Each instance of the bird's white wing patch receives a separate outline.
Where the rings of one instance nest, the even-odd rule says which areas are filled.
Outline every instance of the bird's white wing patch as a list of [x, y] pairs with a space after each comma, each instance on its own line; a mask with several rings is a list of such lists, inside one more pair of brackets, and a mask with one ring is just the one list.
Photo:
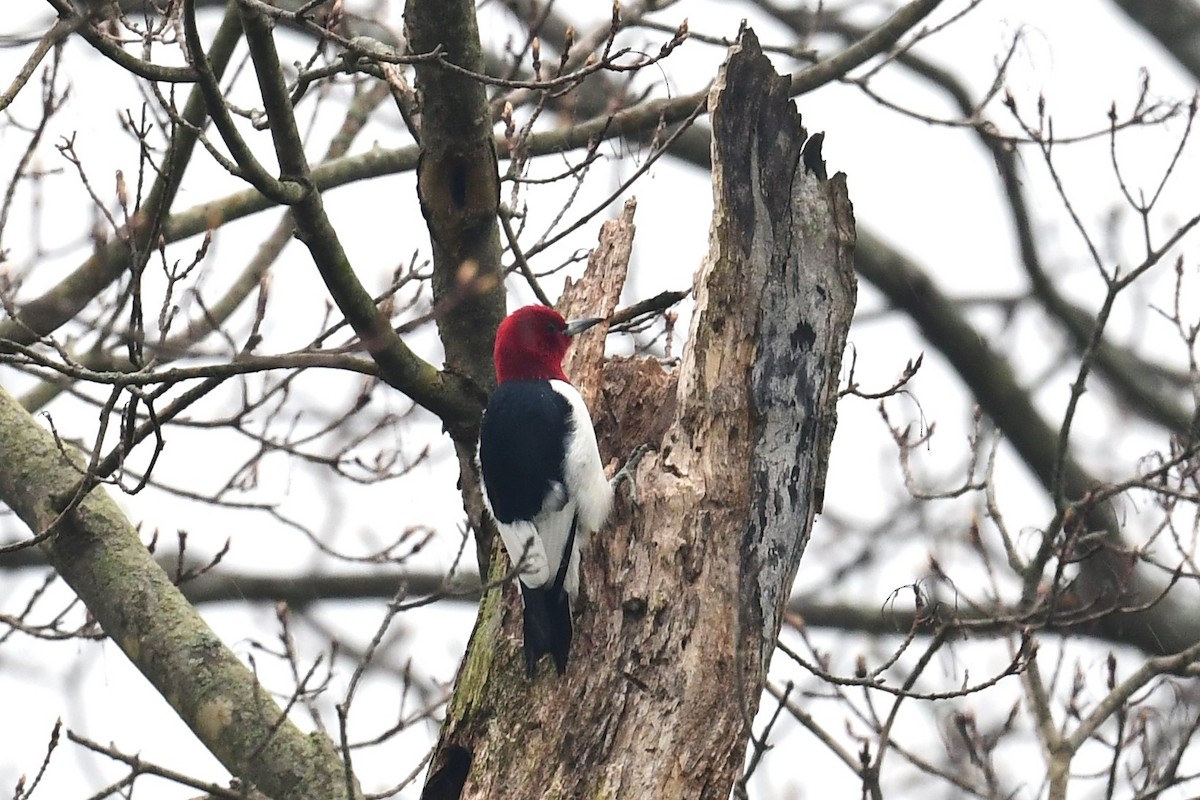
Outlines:
[[550, 570], [550, 581], [555, 580], [564, 556], [571, 558], [565, 576], [563, 586], [572, 598], [576, 596], [578, 584], [578, 552], [581, 545], [580, 531], [576, 530], [576, 537], [570, 554], [565, 554], [566, 546], [577, 510], [576, 503], [572, 499], [559, 509], [544, 508], [535, 519], [535, 523], [541, 536]]
[[497, 522], [497, 528], [507, 552], [513, 564], [519, 566], [519, 576], [523, 583], [532, 588], [539, 588], [550, 582], [554, 577], [547, 556], [545, 543], [535, 523], [530, 521], [517, 521], [507, 524]]
[[598, 530], [605, 522], [611, 510], [613, 493], [603, 469], [589, 411], [580, 394], [571, 384], [553, 379], [550, 383], [552, 389], [566, 399], [571, 406], [572, 416], [564, 461], [564, 479], [568, 496], [575, 504], [579, 519], [578, 538]]

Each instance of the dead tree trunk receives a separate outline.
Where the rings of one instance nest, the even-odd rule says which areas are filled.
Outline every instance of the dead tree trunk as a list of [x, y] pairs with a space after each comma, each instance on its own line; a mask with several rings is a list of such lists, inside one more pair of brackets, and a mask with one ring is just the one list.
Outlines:
[[[842, 174], [826, 181], [818, 137], [808, 139], [781, 79], [747, 31], [720, 74], [712, 91], [714, 212], [709, 255], [695, 282], [696, 309], [681, 367], [669, 374], [650, 360], [609, 360], [577, 358], [569, 372], [591, 403], [605, 456], [621, 458], [646, 440], [657, 448], [637, 469], [637, 507], [625, 504], [585, 551], [577, 638], [567, 675], [559, 679], [547, 669], [531, 684], [523, 677], [518, 639], [520, 614], [511, 585], [485, 597], [432, 763], [424, 798], [726, 798], [739, 771], [784, 606], [822, 496], [824, 471], [834, 427], [839, 368], [856, 294], [851, 262], [855, 228]], [[605, 230], [610, 237], [632, 236], [629, 208], [623, 223]], [[583, 281], [605, 281], [589, 298], [610, 294], [612, 281], [590, 273]], [[594, 258], [588, 272], [605, 272], [605, 258]], [[570, 311], [604, 311], [592, 305]]]

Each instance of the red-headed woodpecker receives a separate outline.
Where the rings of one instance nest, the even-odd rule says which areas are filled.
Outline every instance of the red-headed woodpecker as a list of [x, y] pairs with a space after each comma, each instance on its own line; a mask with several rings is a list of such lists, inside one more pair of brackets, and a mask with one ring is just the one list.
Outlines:
[[479, 451], [485, 503], [495, 521], [509, 556], [518, 569], [524, 608], [524, 650], [527, 674], [532, 677], [541, 655], [550, 654], [560, 676], [565, 670], [572, 637], [570, 604], [578, 593], [580, 548], [587, 536], [601, 527], [610, 512], [613, 493], [602, 467], [590, 414], [579, 392], [570, 384], [562, 370], [562, 361], [573, 336], [601, 321], [589, 318], [568, 323], [555, 310], [542, 306], [526, 306], [502, 320], [495, 339], [494, 358], [498, 387], [490, 397], [482, 422]]

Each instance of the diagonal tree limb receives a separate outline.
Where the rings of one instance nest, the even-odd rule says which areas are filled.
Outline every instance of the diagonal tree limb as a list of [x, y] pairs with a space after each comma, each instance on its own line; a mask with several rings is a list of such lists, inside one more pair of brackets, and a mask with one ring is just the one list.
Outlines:
[[450, 373], [440, 371], [415, 355], [395, 332], [355, 274], [336, 231], [325, 212], [320, 190], [314, 185], [272, 35], [270, 20], [257, 11], [242, 5], [242, 19], [264, 102], [281, 171], [306, 189], [304, 196], [291, 206], [297, 236], [306, 246], [331, 295], [373, 359], [378, 363], [381, 379], [405, 392], [416, 402], [439, 416], [452, 428], [472, 425], [478, 417], [481, 407], [477, 394], [469, 390], [465, 381]]
[[1193, 0], [1112, 0], [1126, 15], [1153, 37], [1196, 79], [1200, 81], [1200, 5]]
[[[1043, 265], [1033, 232], [1035, 228], [1020, 174], [1017, 150], [1009, 139], [997, 135], [996, 128], [981, 117], [981, 108], [965, 85], [951, 72], [909, 50], [896, 56], [896, 62], [945, 94], [969, 126], [977, 141], [989, 152], [1000, 176], [1005, 200], [1008, 204], [1022, 265], [1031, 282], [1034, 297], [1046, 313], [1063, 327], [1078, 352], [1082, 352], [1096, 327], [1096, 315], [1068, 301], [1057, 289]], [[1104, 339], [1095, 350], [1096, 369], [1122, 398], [1146, 418], [1177, 433], [1187, 433], [1191, 417], [1172, 396], [1172, 389], [1160, 366], [1149, 363], [1135, 353]], [[773, 2], [759, 0], [758, 5], [801, 37], [818, 28], [852, 41], [861, 39], [869, 34], [869, 30], [842, 20], [836, 15], [817, 15], [804, 8], [782, 7]], [[876, 247], [884, 243], [875, 237]]]
[[130, 54], [118, 43], [106, 37], [91, 24], [90, 20], [79, 14], [69, 0], [47, 0], [56, 11], [60, 20], [70, 25], [77, 30], [79, 35], [100, 53], [125, 71], [151, 81], [174, 83], [194, 83], [197, 79], [196, 71], [188, 67], [173, 67], [146, 62]]
[[[276, 800], [346, 799], [341, 761], [327, 740], [305, 735], [283, 716], [283, 712], [248, 669], [209, 628], [140, 541], [136, 531], [104, 489], [95, 489], [64, 517], [42, 547], [49, 562], [86, 605], [107, 634], [232, 775], [250, 782]], [[62, 495], [78, 482], [81, 465], [70, 462], [49, 431], [43, 428], [0, 387], [0, 498], [33, 532], [44, 531], [60, 514], [49, 499]]]
[[[926, 339], [935, 344], [1044, 487], [1053, 486], [1058, 458], [1058, 436], [1034, 406], [1027, 390], [1019, 385], [1008, 362], [990, 348], [984, 338], [969, 323], [956, 303], [944, 295], [916, 265], [904, 259], [861, 230], [855, 264], [858, 272], [919, 326]], [[1088, 530], [1102, 532], [1106, 545], [1095, 549], [1080, 565], [1087, 579], [1088, 602], [1115, 609], [1098, 622], [1109, 639], [1128, 641], [1148, 653], [1167, 654], [1181, 651], [1200, 640], [1200, 620], [1190, 610], [1183, 591], [1172, 591], [1151, 607], [1134, 613], [1121, 613], [1119, 606], [1145, 604], [1158, 597], [1162, 590], [1144, 571], [1134, 569], [1121, 537], [1120, 527], [1110, 503], [1095, 503], [1082, 506]], [[1069, 455], [1060, 467], [1063, 492], [1070, 498], [1084, 498], [1100, 483]]]
[[[248, 182], [264, 195], [281, 204], [290, 205], [300, 202], [308, 189], [298, 181], [273, 177], [259, 162], [246, 142], [238, 131], [217, 78], [210, 69], [197, 28], [195, 14], [195, 0], [184, 0], [182, 14], [188, 53], [198, 77], [197, 85], [204, 97], [210, 118], [230, 152], [238, 170], [235, 174]], [[246, 29], [247, 17], [244, 7], [239, 4], [243, 28]], [[252, 55], [261, 51], [252, 47]]]

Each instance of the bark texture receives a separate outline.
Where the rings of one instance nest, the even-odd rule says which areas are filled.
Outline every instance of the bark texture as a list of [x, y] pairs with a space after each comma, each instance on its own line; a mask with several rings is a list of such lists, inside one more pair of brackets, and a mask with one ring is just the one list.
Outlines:
[[[600, 398], [592, 401], [604, 455], [622, 457], [647, 440], [657, 448], [637, 468], [637, 507], [619, 501], [613, 521], [585, 548], [576, 640], [566, 676], [558, 678], [546, 667], [532, 683], [523, 678], [518, 640], [519, 614], [511, 586], [486, 594], [432, 765], [424, 798], [726, 798], [739, 770], [783, 608], [822, 494], [823, 471], [834, 426], [838, 372], [855, 298], [852, 213], [841, 174], [826, 181], [817, 140], [808, 140], [788, 96], [788, 81], [774, 74], [752, 33], [746, 32], [713, 88], [715, 208], [709, 256], [696, 279], [696, 309], [682, 365], [671, 375], [653, 361], [621, 359], [605, 363]], [[570, 365], [587, 398], [593, 390], [587, 365]], [[503, 574], [503, 564], [493, 561], [492, 576]]]
[[[447, 368], [472, 378], [488, 389], [494, 386], [490, 351], [495, 332], [505, 313], [501, 250], [497, 217], [500, 181], [485, 86], [473, 78], [446, 70], [437, 61], [415, 64], [416, 87], [420, 94], [420, 156], [417, 168], [418, 195], [431, 238], [434, 260], [432, 287], [435, 302], [441, 307], [437, 322], [446, 357]], [[410, 50], [423, 54], [441, 47], [448, 62], [481, 74], [485, 69], [474, 2], [470, 0], [408, 0], [404, 13]], [[454, 436], [472, 444], [477, 430]]]
[[[496, 331], [506, 312], [498, 221], [500, 179], [485, 86], [475, 79], [450, 71], [435, 61], [414, 65], [416, 87], [420, 95], [420, 155], [416, 166], [418, 195], [431, 240], [433, 255], [432, 292], [437, 311], [436, 321], [445, 356], [444, 374], [463, 377], [478, 392], [480, 403], [471, 415], [453, 420], [441, 414], [455, 447], [459, 468], [459, 489], [476, 536], [476, 556], [480, 574], [485, 574], [494, 552], [495, 527], [484, 516], [481, 490], [475, 464], [479, 420], [486, 394], [496, 385], [491, 353]], [[411, 52], [426, 53], [441, 48], [448, 62], [480, 74], [485, 70], [474, 0], [407, 0], [405, 7], [405, 24]]]

